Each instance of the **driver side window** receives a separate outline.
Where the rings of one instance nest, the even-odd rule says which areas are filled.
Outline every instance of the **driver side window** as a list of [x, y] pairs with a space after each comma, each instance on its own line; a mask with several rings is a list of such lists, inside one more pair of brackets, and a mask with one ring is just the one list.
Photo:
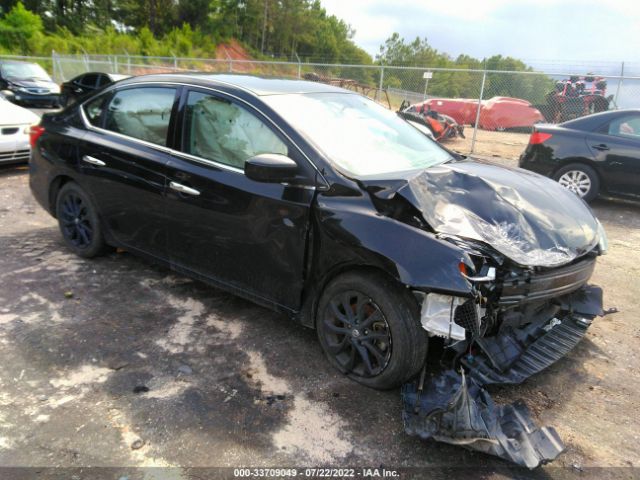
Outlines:
[[183, 149], [186, 153], [223, 164], [238, 168], [243, 169], [246, 160], [261, 153], [274, 153], [288, 155], [287, 145], [256, 115], [246, 109], [228, 101], [208, 94], [197, 92], [189, 92], [186, 107]]

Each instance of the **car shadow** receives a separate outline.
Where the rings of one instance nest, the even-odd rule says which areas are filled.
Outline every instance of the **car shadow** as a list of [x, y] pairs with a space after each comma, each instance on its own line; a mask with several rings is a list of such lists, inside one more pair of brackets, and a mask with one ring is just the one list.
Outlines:
[[[15, 418], [26, 438], [23, 450], [28, 453], [30, 440], [47, 441], [33, 415], [52, 415], [52, 426], [77, 453], [74, 462], [89, 463], [122, 458], [137, 437], [143, 441], [142, 453], [170, 464], [190, 466], [225, 465], [388, 465], [408, 468], [465, 467], [490, 475], [519, 470], [498, 459], [458, 447], [420, 440], [403, 433], [399, 390], [379, 392], [358, 385], [328, 366], [313, 331], [297, 324], [286, 317], [123, 252], [115, 252], [90, 261], [67, 252], [55, 226], [21, 234], [0, 237], [0, 265], [6, 284], [0, 295], [4, 308], [0, 323], [5, 374], [10, 378], [19, 378], [23, 370], [35, 382], [9, 388], [7, 394], [16, 405]], [[561, 361], [522, 386], [495, 389], [501, 401], [510, 402], [520, 397], [537, 402], [535, 391], [553, 389], [558, 403], [569, 397], [576, 385], [593, 380], [580, 362], [598, 348], [587, 340]], [[557, 420], [551, 408], [537, 408], [532, 408], [542, 425]], [[434, 366], [439, 361], [437, 349], [429, 357]], [[93, 445], [82, 443], [85, 438], [95, 439]], [[81, 427], [83, 436], [72, 434]]]

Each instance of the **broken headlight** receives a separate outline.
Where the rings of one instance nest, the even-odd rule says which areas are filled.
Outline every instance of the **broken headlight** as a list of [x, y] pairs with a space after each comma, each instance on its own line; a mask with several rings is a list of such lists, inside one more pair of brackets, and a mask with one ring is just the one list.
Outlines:
[[454, 322], [455, 313], [458, 307], [466, 302], [467, 298], [456, 297], [434, 293], [430, 293], [426, 295], [422, 304], [421, 315], [421, 323], [423, 328], [427, 331], [430, 336], [437, 336], [450, 339], [461, 340], [465, 340], [465, 329]]

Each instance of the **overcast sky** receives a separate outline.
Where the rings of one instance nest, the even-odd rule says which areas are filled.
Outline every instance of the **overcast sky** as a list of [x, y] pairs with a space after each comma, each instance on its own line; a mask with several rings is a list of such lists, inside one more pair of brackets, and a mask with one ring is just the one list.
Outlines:
[[509, 55], [543, 67], [558, 62], [566, 65], [570, 59], [575, 66], [587, 61], [594, 65], [606, 65], [610, 62], [640, 62], [640, 0], [510, 0], [320, 0], [328, 12], [341, 18], [356, 29], [355, 42], [374, 56], [379, 51], [379, 47], [394, 31], [410, 42], [417, 37], [427, 37], [430, 45], [453, 56], [464, 53], [480, 58], [497, 54]]

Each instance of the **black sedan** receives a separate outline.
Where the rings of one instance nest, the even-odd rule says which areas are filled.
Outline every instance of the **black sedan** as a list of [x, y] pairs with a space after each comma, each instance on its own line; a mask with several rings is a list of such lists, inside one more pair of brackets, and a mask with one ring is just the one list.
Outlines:
[[640, 110], [620, 110], [605, 112], [583, 117], [556, 125], [535, 125], [528, 146], [520, 158], [519, 166], [552, 178], [588, 202], [594, 199], [601, 193], [613, 196], [633, 198], [640, 198]]
[[60, 89], [58, 85], [52, 80], [48, 74], [40, 65], [33, 63], [5, 60], [0, 60], [0, 92], [4, 97], [13, 102], [24, 106], [45, 107], [45, 106], [52, 107], [58, 106]]
[[[588, 207], [572, 193], [540, 175], [456, 157], [390, 111], [356, 93], [320, 83], [228, 75], [146, 75], [121, 81], [60, 112], [44, 114], [41, 125], [32, 129], [31, 189], [38, 202], [57, 218], [67, 247], [82, 257], [94, 257], [116, 246], [167, 265], [176, 270], [286, 314], [316, 330], [329, 362], [354, 380], [375, 388], [390, 388], [408, 380], [423, 368], [431, 336], [441, 338], [456, 365], [461, 363], [483, 383], [516, 383], [554, 362], [581, 338], [592, 318], [600, 312], [602, 291], [587, 285], [597, 258], [606, 248], [604, 232]], [[556, 335], [558, 328], [564, 332], [554, 348], [527, 354], [538, 339]]]
[[88, 94], [123, 79], [128, 78], [127, 75], [97, 72], [89, 72], [77, 76], [66, 82], [61, 85], [60, 103], [63, 107], [68, 105]]

